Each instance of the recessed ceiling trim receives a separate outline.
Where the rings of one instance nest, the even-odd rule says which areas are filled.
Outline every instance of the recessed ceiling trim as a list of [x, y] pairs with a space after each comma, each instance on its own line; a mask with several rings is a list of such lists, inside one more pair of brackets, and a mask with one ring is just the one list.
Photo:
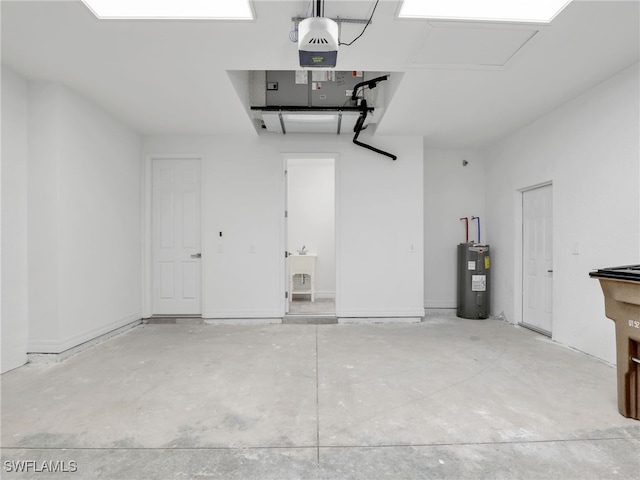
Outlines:
[[534, 23], [549, 24], [572, 0], [432, 0], [428, 1], [420, 0], [402, 0], [397, 13], [397, 19], [429, 19], [463, 21]]
[[98, 19], [145, 19], [212, 20], [238, 20], [249, 21], [255, 19], [254, 9], [251, 0], [216, 0], [210, 1], [198, 0], [81, 0]]
[[535, 26], [510, 28], [488, 24], [441, 23], [435, 24], [428, 23], [420, 36], [407, 60], [407, 66], [415, 68], [458, 69], [491, 70], [500, 70], [535, 37], [540, 30]]

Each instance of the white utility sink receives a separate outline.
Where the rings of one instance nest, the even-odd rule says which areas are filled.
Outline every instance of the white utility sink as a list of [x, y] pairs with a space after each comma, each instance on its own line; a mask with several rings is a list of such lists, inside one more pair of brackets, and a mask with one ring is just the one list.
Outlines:
[[[309, 254], [299, 255], [289, 255], [289, 286], [290, 300], [293, 294], [310, 294], [312, 303], [315, 301], [315, 268], [317, 256], [316, 254]], [[310, 276], [310, 289], [306, 290], [294, 290], [293, 276], [298, 274], [302, 274]]]

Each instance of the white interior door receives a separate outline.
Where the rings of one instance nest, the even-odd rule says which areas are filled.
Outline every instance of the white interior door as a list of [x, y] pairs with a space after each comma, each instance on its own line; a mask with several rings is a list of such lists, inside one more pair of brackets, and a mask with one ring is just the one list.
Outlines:
[[552, 186], [548, 185], [523, 192], [523, 320], [523, 324], [550, 335], [552, 330], [553, 257], [552, 244], [553, 243]]
[[194, 159], [168, 158], [170, 159], [153, 159], [152, 167], [152, 313], [156, 315], [201, 315], [200, 186], [200, 160]]
[[285, 314], [289, 314], [290, 309], [291, 293], [289, 278], [290, 278], [289, 261], [288, 221], [288, 174], [286, 160], [285, 162], [285, 169], [284, 173], [285, 179], [285, 205], [284, 220], [285, 258], [285, 283], [286, 287], [285, 298]]

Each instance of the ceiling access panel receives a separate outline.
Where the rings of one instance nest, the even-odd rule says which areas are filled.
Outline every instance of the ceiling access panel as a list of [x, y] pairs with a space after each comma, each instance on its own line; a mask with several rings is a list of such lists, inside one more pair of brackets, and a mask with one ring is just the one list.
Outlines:
[[414, 67], [473, 68], [480, 69], [501, 69], [528, 43], [532, 40], [539, 31], [545, 27], [541, 26], [521, 25], [514, 25], [442, 23], [432, 24], [427, 25], [421, 37], [416, 44], [409, 58], [409, 66]]

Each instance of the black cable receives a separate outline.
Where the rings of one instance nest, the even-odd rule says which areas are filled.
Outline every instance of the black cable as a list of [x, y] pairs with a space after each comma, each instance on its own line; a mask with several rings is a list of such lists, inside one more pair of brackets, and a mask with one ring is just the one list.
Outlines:
[[363, 88], [366, 86], [370, 89], [376, 88], [377, 84], [382, 81], [386, 81], [388, 78], [388, 74], [383, 76], [377, 77], [373, 79], [364, 81], [356, 84], [353, 88], [352, 96], [351, 98], [354, 102], [357, 98], [357, 92], [359, 88]]
[[353, 143], [361, 147], [368, 149], [377, 153], [388, 157], [395, 161], [398, 157], [395, 155], [359, 141], [358, 138], [361, 132], [361, 131], [365, 129], [364, 124], [367, 116], [368, 110], [367, 102], [363, 99], [360, 106], [361, 112], [359, 117], [354, 128], [354, 132]]
[[365, 32], [367, 28], [370, 24], [374, 15], [379, 2], [379, 0], [376, 0], [375, 7], [374, 5], [373, 11], [367, 23], [360, 34], [354, 39], [351, 42], [347, 43], [340, 42], [337, 44], [342, 45], [349, 46], [351, 45], [361, 37]]

